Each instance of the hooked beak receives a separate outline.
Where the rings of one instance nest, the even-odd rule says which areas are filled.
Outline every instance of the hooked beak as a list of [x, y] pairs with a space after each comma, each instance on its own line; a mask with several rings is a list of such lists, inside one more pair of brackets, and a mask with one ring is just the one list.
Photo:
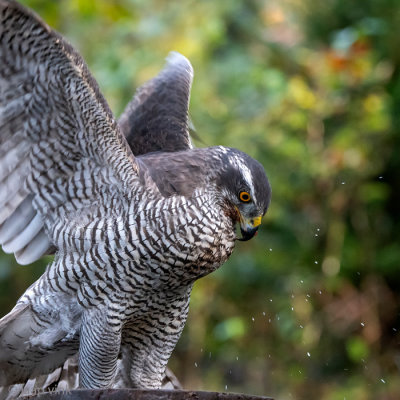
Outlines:
[[242, 238], [238, 238], [239, 241], [245, 241], [249, 240], [255, 236], [261, 223], [262, 216], [260, 216], [249, 218], [244, 218], [239, 212], [240, 222], [240, 227], [242, 235]]

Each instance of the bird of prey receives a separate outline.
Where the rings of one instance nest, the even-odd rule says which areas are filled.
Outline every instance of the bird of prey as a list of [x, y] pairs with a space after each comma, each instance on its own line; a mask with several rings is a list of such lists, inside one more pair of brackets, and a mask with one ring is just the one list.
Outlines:
[[[79, 386], [90, 388], [112, 387], [118, 378], [126, 386], [140, 388], [160, 388], [165, 373], [166, 365], [185, 324], [192, 287], [195, 281], [219, 268], [230, 256], [237, 240], [248, 240], [254, 236], [269, 205], [271, 192], [268, 180], [261, 164], [239, 150], [223, 147], [193, 148], [189, 137], [188, 108], [193, 71], [188, 59], [176, 53], [171, 54], [160, 74], [141, 88], [117, 122], [82, 58], [59, 34], [53, 31], [33, 13], [12, 0], [0, 0], [0, 242], [5, 252], [14, 253], [19, 264], [30, 264], [45, 254], [56, 254], [42, 276], [24, 293], [10, 313], [0, 320], [0, 386], [8, 386], [50, 373], [72, 358], [78, 359]], [[237, 222], [242, 230], [240, 239], [235, 232]]]

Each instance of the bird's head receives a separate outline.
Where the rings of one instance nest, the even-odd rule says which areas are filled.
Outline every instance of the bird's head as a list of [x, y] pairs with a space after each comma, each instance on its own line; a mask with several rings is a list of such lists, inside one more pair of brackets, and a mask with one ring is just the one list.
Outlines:
[[222, 162], [222, 166], [218, 173], [217, 184], [225, 204], [224, 207], [232, 218], [234, 222], [239, 222], [242, 236], [239, 240], [245, 241], [250, 239], [256, 234], [262, 219], [268, 208], [271, 197], [271, 188], [263, 167], [260, 163], [241, 151], [232, 148], [218, 147], [217, 150], [220, 154]]
[[220, 146], [192, 149], [187, 151], [164, 153], [152, 153], [137, 158], [142, 176], [146, 170], [162, 196], [169, 197], [175, 195], [180, 195], [188, 197], [192, 196], [196, 189], [209, 188], [215, 197], [215, 201], [219, 203], [226, 214], [232, 219], [233, 223], [240, 223], [242, 236], [239, 240], [249, 240], [256, 234], [262, 218], [266, 212], [270, 202], [271, 194], [271, 189], [263, 167], [260, 163], [244, 153], [236, 149]]

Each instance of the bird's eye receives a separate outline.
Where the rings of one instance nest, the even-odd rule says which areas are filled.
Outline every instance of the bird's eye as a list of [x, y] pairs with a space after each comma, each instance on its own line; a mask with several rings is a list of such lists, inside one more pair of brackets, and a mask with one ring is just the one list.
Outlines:
[[244, 191], [241, 191], [239, 195], [239, 199], [243, 202], [249, 202], [251, 199], [251, 197], [249, 193]]

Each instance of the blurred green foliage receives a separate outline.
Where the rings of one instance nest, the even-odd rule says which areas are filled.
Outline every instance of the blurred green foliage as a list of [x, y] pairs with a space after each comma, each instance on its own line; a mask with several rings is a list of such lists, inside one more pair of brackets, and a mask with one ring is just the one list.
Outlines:
[[[271, 395], [279, 399], [359, 400], [400, 398], [399, 305], [400, 274], [399, 217], [400, 192], [399, 157], [400, 93], [400, 4], [397, 0], [329, 1], [297, 0], [166, 1], [160, 0], [24, 0], [46, 21], [65, 36], [83, 55], [116, 115], [120, 114], [136, 88], [159, 71], [168, 52], [176, 49], [192, 61], [195, 71], [191, 103], [191, 118], [203, 142], [199, 146], [221, 144], [239, 148], [262, 162], [270, 178], [273, 190], [273, 200], [259, 236], [252, 241], [239, 244], [230, 261], [220, 270], [198, 282], [193, 293], [189, 320], [170, 364], [186, 388], [242, 392]], [[2, 255], [0, 259], [0, 310], [5, 314], [31, 282], [39, 276], [46, 262], [27, 267], [17, 267], [13, 257]]]

